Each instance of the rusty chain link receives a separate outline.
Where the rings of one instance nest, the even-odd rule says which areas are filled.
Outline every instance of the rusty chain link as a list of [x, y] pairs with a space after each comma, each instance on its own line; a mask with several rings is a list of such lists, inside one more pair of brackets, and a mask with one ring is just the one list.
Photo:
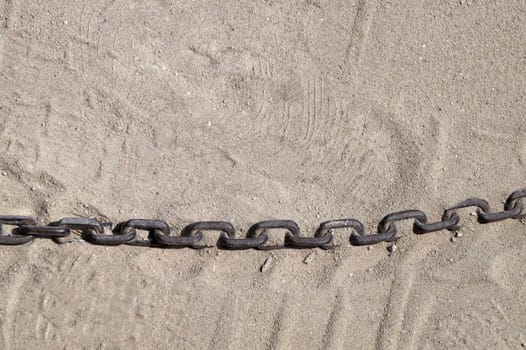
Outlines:
[[[36, 238], [48, 238], [59, 244], [78, 241], [84, 241], [99, 245], [131, 245], [168, 248], [190, 248], [199, 249], [209, 247], [204, 241], [204, 232], [209, 231], [221, 232], [215, 246], [219, 248], [232, 250], [247, 249], [314, 248], [332, 249], [335, 230], [342, 229], [352, 229], [349, 239], [350, 245], [370, 245], [382, 242], [393, 242], [398, 240], [396, 222], [406, 220], [413, 220], [412, 230], [416, 234], [424, 234], [444, 230], [456, 231], [460, 229], [460, 217], [457, 210], [474, 207], [478, 223], [485, 224], [510, 219], [518, 219], [526, 216], [522, 201], [526, 196], [526, 189], [512, 192], [505, 202], [503, 211], [491, 213], [491, 206], [485, 199], [471, 198], [445, 210], [440, 221], [429, 224], [427, 215], [419, 210], [412, 209], [388, 214], [378, 224], [376, 233], [366, 234], [364, 225], [356, 219], [343, 219], [328, 221], [321, 223], [313, 236], [304, 236], [296, 222], [289, 220], [273, 220], [259, 222], [250, 227], [245, 237], [237, 237], [235, 228], [231, 223], [222, 221], [205, 221], [193, 223], [185, 227], [179, 235], [172, 234], [172, 229], [165, 221], [145, 219], [133, 219], [117, 224], [114, 228], [111, 223], [102, 223], [93, 218], [75, 217], [65, 218], [40, 227], [34, 219], [28, 216], [18, 216], [10, 215], [0, 216], [0, 245], [20, 245], [29, 243]], [[268, 244], [270, 230], [286, 231], [282, 244], [276, 245]], [[138, 233], [139, 229], [148, 233], [147, 238], [139, 238]], [[81, 239], [72, 239], [72, 231], [79, 231]], [[9, 233], [4, 233], [4, 226], [14, 226]]]

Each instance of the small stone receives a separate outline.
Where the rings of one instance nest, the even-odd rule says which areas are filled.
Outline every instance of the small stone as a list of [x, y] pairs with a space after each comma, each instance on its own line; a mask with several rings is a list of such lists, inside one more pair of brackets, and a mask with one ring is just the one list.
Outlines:
[[33, 191], [35, 191], [37, 189], [36, 186], [31, 186], [30, 190]]
[[477, 212], [470, 212], [469, 215], [472, 216], [477, 217], [478, 216]]
[[309, 264], [314, 259], [315, 253], [316, 252], [312, 252], [312, 253], [306, 256], [303, 261], [304, 264]]
[[268, 257], [265, 261], [263, 265], [262, 265], [260, 270], [264, 273], [265, 272], [269, 269], [272, 263], [273, 259], [272, 257]]
[[6, 176], [8, 174], [4, 171], [2, 171], [1, 174], [2, 176]]
[[451, 258], [449, 258], [449, 262], [453, 262], [453, 259]]
[[367, 250], [369, 251], [372, 250], [372, 246], [367, 246]]
[[451, 237], [450, 240], [453, 244], [454, 243], [458, 240], [454, 237]]
[[460, 238], [463, 236], [462, 232], [456, 231], [455, 233], [455, 237]]
[[398, 248], [395, 244], [393, 244], [389, 246], [388, 245], [387, 249], [390, 253], [394, 253]]

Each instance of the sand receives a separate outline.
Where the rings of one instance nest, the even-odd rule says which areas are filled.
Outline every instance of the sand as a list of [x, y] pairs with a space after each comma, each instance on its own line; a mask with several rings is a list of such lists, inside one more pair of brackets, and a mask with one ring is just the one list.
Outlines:
[[[256, 221], [285, 218], [297, 221], [305, 234], [311, 235], [321, 221], [343, 218], [361, 219], [370, 231], [386, 213], [411, 208], [422, 209], [435, 221], [445, 208], [469, 197], [485, 197], [497, 211], [510, 191], [525, 187], [526, 135], [526, 4], [522, 1], [381, 1], [377, 0], [218, 2], [180, 1], [42, 1], [0, 0], [0, 214], [33, 215], [41, 224], [67, 216], [89, 216], [117, 222], [132, 218], [157, 218], [179, 229], [196, 220], [228, 220], [242, 234]], [[480, 226], [468, 210], [462, 210], [462, 236], [452, 241], [450, 231], [414, 236], [409, 222], [400, 223], [398, 249], [390, 255], [384, 243], [368, 248], [350, 246], [346, 234], [338, 235], [338, 250], [225, 251], [221, 250], [167, 250], [125, 246], [107, 248], [80, 243], [61, 245], [43, 239], [21, 247], [0, 247], [0, 349], [352, 349], [519, 348], [526, 343], [526, 226], [518, 220]], [[273, 239], [283, 241], [281, 232], [272, 232]]]

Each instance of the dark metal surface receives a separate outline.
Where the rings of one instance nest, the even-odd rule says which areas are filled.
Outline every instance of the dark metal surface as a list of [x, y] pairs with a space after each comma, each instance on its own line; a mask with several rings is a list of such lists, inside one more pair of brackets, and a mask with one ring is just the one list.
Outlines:
[[[252, 239], [256, 239], [262, 236], [267, 237], [263, 243], [260, 244], [255, 248], [263, 250], [283, 248], [280, 246], [269, 246], [265, 244], [268, 239], [267, 231], [277, 229], [286, 230], [288, 231], [286, 235], [292, 235], [297, 237], [301, 235], [299, 227], [294, 221], [288, 220], [269, 220], [256, 223], [250, 228], [247, 234], [247, 238]], [[288, 241], [285, 238], [285, 247]]]
[[413, 226], [413, 230], [415, 234], [422, 234], [434, 232], [446, 229], [450, 230], [451, 229], [458, 226], [460, 218], [455, 212], [450, 217], [434, 223], [422, 223], [415, 219]]
[[4, 216], [0, 216], [0, 245], [19, 245], [31, 242], [35, 237], [33, 236], [28, 236], [18, 235], [12, 230], [10, 235], [5, 235], [3, 225], [7, 225], [19, 227], [23, 225], [36, 225], [36, 221], [31, 217], [27, 216], [22, 216], [6, 215]]
[[127, 243], [135, 240], [137, 234], [137, 230], [133, 228], [128, 230], [124, 225], [128, 222], [124, 222], [119, 224], [112, 230], [110, 234], [106, 234], [105, 230], [99, 231], [94, 229], [92, 230], [87, 229], [87, 233], [86, 237], [89, 242], [94, 244], [103, 245], [118, 245]]
[[478, 221], [481, 223], [490, 223], [504, 220], [508, 219], [517, 218], [521, 215], [523, 208], [522, 201], [517, 201], [513, 207], [508, 210], [505, 210], [500, 212], [490, 213], [478, 212]]
[[303, 236], [300, 230], [296, 231], [291, 231], [286, 233], [285, 238], [285, 246], [304, 249], [307, 248], [317, 248], [315, 247], [323, 248], [327, 247], [327, 245], [331, 243], [333, 238], [331, 232], [327, 232], [321, 235], [316, 235], [316, 234], [312, 237], [307, 237]]
[[[80, 231], [81, 235], [81, 239], [86, 241], [90, 241], [92, 236], [98, 234], [102, 234], [104, 231], [104, 226], [97, 220], [93, 218], [77, 217], [69, 217], [67, 218], [63, 218], [57, 221], [49, 223], [49, 226], [55, 226], [64, 227], [73, 230]], [[53, 237], [53, 239], [56, 243], [61, 244], [80, 241], [77, 239], [67, 239], [67, 237]]]
[[[334, 238], [333, 235], [334, 230], [348, 228], [352, 229], [355, 231], [364, 234], [364, 229], [363, 225], [360, 221], [353, 219], [342, 219], [336, 220], [328, 221], [321, 223], [315, 233], [315, 237], [326, 237], [327, 242], [319, 247], [326, 249], [329, 249], [332, 242]], [[348, 240], [351, 241], [351, 236]]]
[[397, 230], [396, 226], [391, 225], [387, 232], [379, 232], [375, 234], [366, 234], [363, 229], [355, 233], [351, 234], [350, 241], [352, 245], [371, 245], [376, 244], [382, 242], [391, 242], [397, 240], [396, 236]]
[[[412, 231], [416, 234], [423, 234], [443, 230], [455, 231], [460, 229], [460, 221], [459, 210], [472, 207], [476, 208], [477, 222], [484, 224], [509, 219], [517, 219], [526, 216], [521, 198], [526, 198], [526, 188], [511, 193], [505, 202], [503, 211], [492, 212], [490, 204], [486, 200], [475, 198], [465, 200], [445, 210], [440, 221], [429, 224], [427, 215], [420, 210], [412, 209], [388, 214], [378, 224], [376, 233], [366, 235], [364, 225], [356, 219], [344, 219], [328, 221], [321, 223], [313, 236], [304, 236], [296, 222], [289, 220], [272, 220], [259, 222], [251, 226], [245, 237], [237, 237], [235, 228], [231, 223], [222, 221], [205, 221], [193, 223], [185, 227], [179, 235], [172, 234], [172, 230], [166, 222], [160, 220], [142, 219], [132, 219], [118, 224], [111, 231], [112, 223], [102, 223], [93, 218], [73, 217], [60, 219], [45, 226], [39, 226], [32, 217], [8, 215], [0, 216], [0, 245], [18, 245], [28, 243], [37, 238], [51, 239], [57, 243], [73, 242], [70, 231], [80, 231], [82, 239], [93, 244], [106, 245], [117, 245], [121, 244], [168, 248], [182, 248], [187, 247], [196, 249], [210, 247], [203, 242], [203, 231], [219, 231], [220, 235], [215, 246], [224, 249], [251, 249], [314, 248], [330, 249], [334, 247], [334, 231], [341, 229], [352, 229], [349, 239], [351, 245], [368, 245], [399, 240], [396, 223], [405, 220], [413, 220]], [[286, 230], [283, 244], [268, 245], [268, 230]], [[138, 238], [138, 230], [147, 231], [148, 235], [144, 238]], [[5, 232], [5, 226], [13, 226], [9, 232]]]
[[[157, 242], [156, 236], [158, 235], [169, 236], [170, 232], [170, 228], [164, 221], [147, 219], [132, 219], [118, 224], [113, 231], [118, 236], [131, 238], [124, 243], [128, 245], [145, 246], [155, 246]], [[137, 230], [143, 230], [148, 231], [148, 237], [143, 239], [137, 237]]]
[[66, 227], [54, 226], [46, 226], [26, 225], [22, 225], [13, 231], [13, 233], [21, 235], [27, 235], [40, 238], [50, 238], [65, 237], [70, 234], [70, 229]]
[[[522, 189], [524, 190], [519, 190], [514, 192], [510, 194], [506, 201], [504, 206], [505, 210], [512, 210], [513, 207], [515, 207], [515, 203], [521, 199], [526, 197], [526, 189]], [[526, 213], [524, 213], [517, 216], [518, 217], [522, 217], [526, 216]]]
[[190, 224], [183, 229], [181, 233], [181, 238], [189, 238], [194, 239], [190, 247], [195, 248], [205, 248], [209, 246], [199, 244], [202, 240], [203, 235], [202, 234], [203, 231], [221, 231], [221, 236], [217, 242], [217, 246], [221, 246], [223, 238], [221, 237], [231, 238], [235, 238], [235, 229], [232, 224], [228, 222], [218, 221], [203, 221]]
[[[461, 202], [456, 205], [445, 210], [442, 217], [442, 221], [446, 221], [451, 218], [458, 214], [456, 213], [458, 209], [463, 209], [473, 207], [477, 208], [476, 214], [478, 215], [481, 213], [489, 213], [491, 210], [489, 203], [485, 200], [477, 198], [471, 198]], [[452, 231], [456, 231], [460, 229], [458, 223], [446, 229]]]
[[394, 222], [412, 219], [422, 224], [427, 224], [427, 217], [425, 213], [419, 210], [409, 209], [411, 210], [407, 210], [393, 213], [387, 215], [379, 222], [378, 227], [378, 233], [384, 233], [389, 231]]

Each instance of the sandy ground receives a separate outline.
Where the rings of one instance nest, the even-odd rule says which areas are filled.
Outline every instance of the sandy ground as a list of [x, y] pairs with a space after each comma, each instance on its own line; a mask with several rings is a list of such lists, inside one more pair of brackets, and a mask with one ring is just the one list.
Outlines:
[[[42, 1], [0, 0], [0, 214], [30, 214], [43, 223], [67, 216], [91, 216], [116, 222], [135, 217], [163, 219], [179, 229], [196, 220], [229, 220], [243, 233], [254, 222], [274, 218], [296, 219], [306, 234], [312, 234], [319, 221], [351, 217], [362, 220], [371, 230], [385, 213], [416, 207], [438, 220], [444, 208], [472, 196], [487, 198], [497, 209], [511, 191], [525, 187], [526, 135], [526, 4], [523, 0], [389, 1], [166, 1]], [[463, 236], [453, 243], [448, 231], [416, 237], [403, 222], [397, 251], [389, 257], [385, 243], [369, 248], [349, 246], [342, 235], [337, 251], [277, 251], [163, 250], [124, 246], [109, 248], [83, 244], [57, 245], [44, 239], [25, 246], [0, 248], [0, 349], [352, 349], [519, 348], [526, 343], [526, 227], [517, 220], [481, 226], [463, 210]], [[268, 256], [274, 258], [268, 271], [259, 271]], [[313, 253], [309, 265], [302, 261]]]

